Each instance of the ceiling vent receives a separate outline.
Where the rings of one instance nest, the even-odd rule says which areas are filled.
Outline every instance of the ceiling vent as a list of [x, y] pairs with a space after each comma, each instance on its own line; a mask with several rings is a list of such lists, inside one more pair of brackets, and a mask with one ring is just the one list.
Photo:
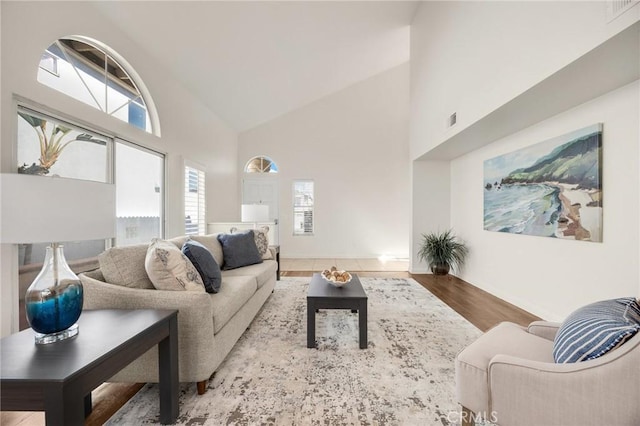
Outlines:
[[453, 126], [457, 123], [457, 114], [458, 113], [454, 112], [448, 118], [447, 124], [448, 122], [448, 127], [452, 127]]
[[607, 8], [606, 13], [607, 19], [607, 23], [612, 21], [634, 6], [640, 2], [640, 0], [608, 0], [606, 6]]

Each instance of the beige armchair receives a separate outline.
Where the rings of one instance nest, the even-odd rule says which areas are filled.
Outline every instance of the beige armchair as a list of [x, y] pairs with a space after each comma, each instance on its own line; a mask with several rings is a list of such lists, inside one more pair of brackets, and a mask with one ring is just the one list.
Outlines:
[[560, 324], [536, 320], [526, 328], [505, 321], [490, 330], [456, 356], [456, 390], [458, 401], [463, 406], [462, 425], [473, 425], [475, 420], [483, 419], [502, 426], [523, 425], [533, 426], [608, 425], [613, 426], [640, 425], [640, 333], [618, 348], [599, 358], [583, 362], [559, 364], [554, 362], [552, 354], [553, 340]]

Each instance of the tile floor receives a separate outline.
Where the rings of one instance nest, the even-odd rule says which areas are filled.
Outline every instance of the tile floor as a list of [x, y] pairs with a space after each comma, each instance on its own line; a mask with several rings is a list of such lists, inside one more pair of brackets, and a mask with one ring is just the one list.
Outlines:
[[282, 271], [321, 271], [335, 265], [340, 270], [345, 270], [354, 272], [363, 271], [408, 271], [408, 260], [390, 260], [384, 261], [374, 258], [353, 258], [349, 259], [345, 258], [322, 258], [310, 259], [280, 258], [280, 266]]

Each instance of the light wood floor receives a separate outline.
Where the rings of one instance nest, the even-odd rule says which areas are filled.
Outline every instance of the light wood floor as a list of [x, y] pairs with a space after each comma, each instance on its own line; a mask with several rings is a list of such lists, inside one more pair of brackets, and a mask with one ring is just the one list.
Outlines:
[[[510, 321], [525, 325], [539, 318], [453, 276], [438, 277], [428, 274], [415, 275], [406, 272], [407, 267], [398, 271], [381, 269], [386, 266], [369, 259], [369, 263], [359, 263], [361, 259], [346, 259], [342, 264], [339, 259], [311, 259], [314, 267], [304, 270], [298, 270], [303, 264], [287, 264], [281, 259], [282, 277], [311, 277], [312, 273], [333, 266], [355, 272], [361, 277], [393, 277], [404, 278], [411, 277], [481, 330], [485, 331], [502, 321]], [[143, 386], [143, 384], [106, 383], [92, 392], [93, 404], [93, 412], [86, 418], [85, 425], [95, 426], [103, 424]], [[41, 426], [45, 424], [43, 412], [0, 412], [0, 426]], [[387, 268], [402, 268], [397, 263]], [[353, 260], [357, 263], [347, 263]]]

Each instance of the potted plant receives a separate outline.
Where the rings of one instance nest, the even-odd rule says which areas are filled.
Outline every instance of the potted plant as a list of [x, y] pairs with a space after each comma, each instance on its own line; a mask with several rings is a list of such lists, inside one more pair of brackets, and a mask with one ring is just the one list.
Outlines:
[[451, 229], [442, 232], [434, 233], [422, 234], [423, 240], [418, 255], [420, 259], [426, 261], [434, 275], [447, 275], [451, 269], [458, 271], [463, 265], [468, 254], [468, 249], [465, 244], [456, 237]]

